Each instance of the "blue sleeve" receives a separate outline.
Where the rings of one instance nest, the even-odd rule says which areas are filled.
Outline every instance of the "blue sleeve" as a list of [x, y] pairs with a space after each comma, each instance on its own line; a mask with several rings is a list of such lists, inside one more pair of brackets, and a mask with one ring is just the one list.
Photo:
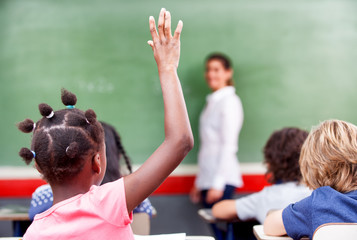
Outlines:
[[311, 234], [312, 230], [311, 206], [311, 196], [310, 196], [294, 204], [291, 204], [283, 210], [283, 214], [282, 215], [283, 219], [283, 223], [288, 236], [294, 239], [299, 239], [305, 236], [308, 236], [311, 238], [313, 236], [309, 236]]
[[53, 195], [51, 187], [47, 184], [39, 187], [38, 187], [32, 195], [31, 204], [29, 210], [29, 219], [32, 221], [34, 219], [35, 215], [43, 212], [50, 208], [53, 204]]
[[147, 197], [143, 202], [138, 205], [133, 211], [133, 213], [141, 213], [143, 212], [149, 215], [151, 219], [153, 211], [153, 209], [152, 205], [149, 199]]

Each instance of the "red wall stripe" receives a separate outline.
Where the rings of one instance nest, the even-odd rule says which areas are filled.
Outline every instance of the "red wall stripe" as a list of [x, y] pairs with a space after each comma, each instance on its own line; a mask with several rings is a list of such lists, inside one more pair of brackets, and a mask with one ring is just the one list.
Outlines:
[[[39, 179], [0, 179], [0, 198], [30, 198], [32, 194], [37, 187], [47, 183], [43, 180]], [[156, 195], [165, 195], [184, 194], [188, 194], [192, 187], [194, 182], [195, 176], [169, 176], [153, 194]], [[237, 193], [250, 193], [260, 191], [265, 186], [269, 185], [264, 175], [258, 174], [251, 175], [243, 175], [244, 187], [237, 189]]]
[[[161, 185], [153, 194], [162, 194], [160, 195], [169, 194], [188, 194], [192, 187], [196, 176], [171, 176], [165, 180]], [[251, 175], [243, 175], [243, 179], [244, 185], [243, 187], [237, 189], [237, 193], [251, 193], [256, 192], [262, 190], [266, 186], [271, 185], [266, 181], [265, 175], [257, 174], [253, 174]]]
[[7, 197], [22, 198], [26, 197], [27, 198], [31, 197], [36, 188], [46, 183], [44, 180], [40, 179], [1, 179], [0, 182], [0, 197]]

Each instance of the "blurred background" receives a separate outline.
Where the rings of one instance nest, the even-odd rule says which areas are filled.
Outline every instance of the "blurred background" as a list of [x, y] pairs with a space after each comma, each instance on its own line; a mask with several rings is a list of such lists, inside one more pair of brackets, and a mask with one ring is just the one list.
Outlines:
[[181, 18], [184, 23], [182, 38], [182, 51], [179, 72], [196, 141], [195, 147], [184, 161], [184, 164], [195, 164], [199, 142], [197, 129], [199, 114], [203, 107], [209, 90], [204, 81], [204, 58], [211, 52], [223, 52], [230, 56], [234, 64], [236, 89], [243, 102], [245, 115], [244, 124], [240, 137], [239, 158], [241, 162], [260, 162], [262, 145], [273, 130], [287, 126], [296, 126], [307, 129], [325, 119], [335, 118], [356, 122], [357, 114], [355, 110], [357, 79], [357, 2], [352, 0], [267, 0], [245, 1], [241, 0], [167, 1], [140, 1], [136, 0], [126, 1], [111, 0], [95, 1], [66, 0], [60, 1], [33, 0], [29, 1], [13, 0], [0, 0], [0, 111], [0, 139], [1, 165], [24, 165], [17, 154], [20, 147], [29, 145], [30, 136], [25, 136], [16, 129], [15, 124], [27, 117], [38, 120], [40, 116], [36, 106], [42, 102], [48, 103], [55, 109], [63, 108], [60, 99], [60, 89], [64, 87], [78, 95], [77, 107], [81, 109], [93, 108], [100, 119], [114, 125], [122, 135], [123, 142], [134, 163], [141, 164], [162, 141], [164, 135], [163, 126], [163, 104], [156, 66], [151, 49], [145, 42], [151, 38], [148, 27], [148, 17], [153, 14], [156, 18], [161, 7], [165, 7], [171, 11], [174, 24]]
[[0, 0], [0, 166], [26, 166], [17, 154], [20, 147], [29, 147], [31, 137], [18, 131], [15, 124], [25, 118], [39, 120], [38, 104], [44, 102], [52, 106], [55, 110], [64, 108], [60, 100], [60, 88], [66, 88], [78, 95], [77, 107], [84, 110], [92, 108], [97, 112], [98, 118], [115, 126], [121, 135], [123, 144], [134, 164], [139, 165], [155, 150], [164, 138], [162, 96], [156, 66], [151, 49], [146, 43], [150, 38], [148, 19], [151, 14], [157, 18], [161, 7], [171, 10], [174, 25], [181, 19], [184, 23], [179, 73], [195, 138], [195, 147], [183, 162], [183, 166], [196, 166], [199, 142], [198, 133], [198, 119], [209, 90], [203, 77], [205, 57], [212, 52], [222, 52], [230, 56], [234, 65], [235, 86], [243, 104], [245, 117], [239, 144], [239, 159], [241, 163], [260, 163], [262, 159], [261, 149], [272, 131], [287, 126], [296, 126], [308, 130], [322, 120], [336, 118], [357, 124], [357, 112], [355, 108], [357, 100], [357, 2], [353, 0], [195, 0], [166, 1], [162, 0], [139, 1], [107, 0], [64, 0], [58, 1], [36, 0]]

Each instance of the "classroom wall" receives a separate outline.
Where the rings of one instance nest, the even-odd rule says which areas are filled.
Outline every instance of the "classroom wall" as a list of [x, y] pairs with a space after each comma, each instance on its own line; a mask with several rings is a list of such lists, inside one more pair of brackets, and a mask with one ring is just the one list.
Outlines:
[[134, 163], [140, 164], [150, 155], [164, 138], [163, 119], [163, 104], [156, 66], [151, 49], [145, 42], [150, 39], [148, 20], [149, 15], [157, 16], [161, 6], [171, 10], [174, 24], [181, 18], [184, 22], [181, 59], [178, 71], [185, 96], [196, 143], [195, 147], [182, 164], [195, 164], [199, 144], [198, 133], [198, 117], [209, 91], [203, 79], [204, 59], [207, 54], [214, 51], [224, 52], [233, 58], [236, 88], [244, 107], [245, 119], [240, 138], [239, 158], [241, 162], [258, 162], [262, 160], [261, 150], [271, 131], [287, 126], [295, 126], [307, 129], [325, 119], [337, 118], [357, 123], [357, 113], [355, 109], [357, 80], [357, 28], [357, 2], [353, 0], [262, 0], [250, 1], [246, 0], [148, 1], [89, 0], [75, 1], [67, 0], [57, 1], [35, 0], [1, 0], [0, 8], [0, 165], [24, 166], [17, 153], [22, 146], [29, 147], [30, 136], [19, 132], [14, 125], [28, 116], [36, 121], [40, 116], [36, 106], [42, 102], [48, 103], [55, 109], [63, 108], [60, 99], [60, 89], [64, 87], [76, 93], [78, 98], [77, 107], [82, 109], [93, 108], [99, 119], [113, 124], [121, 134], [123, 143]]

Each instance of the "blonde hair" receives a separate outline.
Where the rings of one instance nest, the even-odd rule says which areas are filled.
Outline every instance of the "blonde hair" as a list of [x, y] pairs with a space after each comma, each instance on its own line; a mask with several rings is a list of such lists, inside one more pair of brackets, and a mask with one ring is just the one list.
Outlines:
[[319, 126], [312, 130], [302, 147], [299, 161], [304, 183], [313, 189], [323, 186], [329, 186], [340, 192], [344, 193], [357, 190], [357, 127], [350, 123], [338, 120], [328, 120], [321, 123]]

